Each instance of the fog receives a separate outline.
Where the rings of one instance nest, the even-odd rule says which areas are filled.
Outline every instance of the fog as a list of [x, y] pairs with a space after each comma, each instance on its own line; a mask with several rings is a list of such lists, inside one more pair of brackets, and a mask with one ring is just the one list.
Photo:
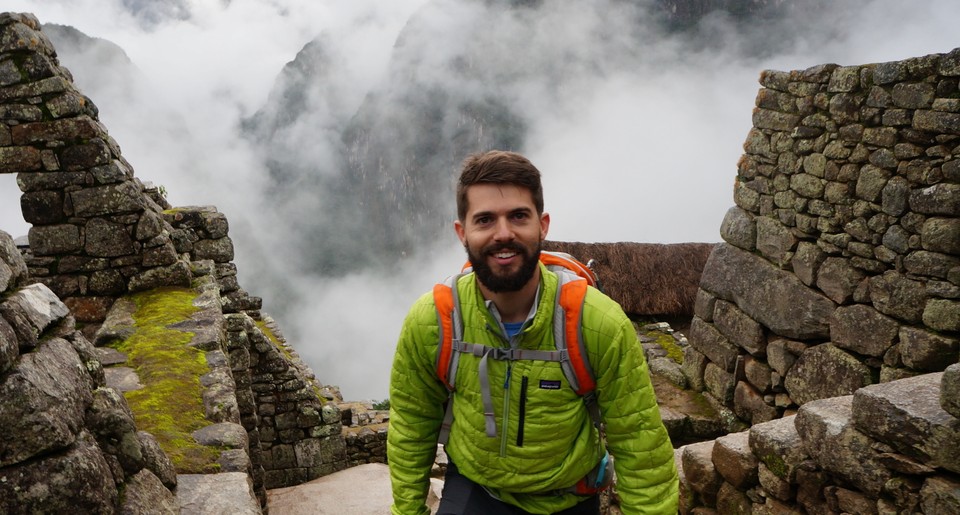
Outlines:
[[[744, 28], [725, 16], [713, 15], [702, 21], [698, 38], [666, 35], [645, 13], [646, 3], [549, 1], [518, 16], [502, 15], [495, 2], [445, 1], [443, 9], [423, 10], [428, 0], [353, 1], [259, 0], [183, 0], [163, 3], [132, 0], [4, 0], [4, 10], [34, 13], [42, 22], [68, 25], [119, 46], [129, 61], [83, 48], [58, 48], [62, 64], [71, 70], [78, 88], [98, 106], [102, 120], [141, 180], [164, 186], [172, 205], [215, 205], [230, 221], [241, 286], [264, 299], [264, 312], [277, 318], [289, 340], [325, 384], [339, 385], [346, 399], [385, 399], [390, 361], [405, 309], [434, 282], [457, 270], [464, 256], [452, 232], [413, 261], [400, 261], [392, 269], [357, 272], [333, 279], [308, 272], [290, 219], [278, 205], [310, 206], [324, 201], [315, 190], [296, 198], [269, 198], [269, 176], [261, 150], [241, 136], [240, 125], [265, 105], [281, 70], [309, 42], [323, 33], [338, 57], [324, 90], [326, 102], [313, 101], [301, 124], [291, 126], [284, 158], [328, 171], [337, 141], [314, 126], [348, 120], [366, 97], [404, 63], [390, 62], [397, 37], [416, 13], [417, 27], [404, 33], [431, 50], [414, 69], [425, 81], [502, 97], [527, 123], [522, 151], [543, 171], [547, 212], [551, 213], [550, 239], [572, 241], [715, 242], [724, 213], [732, 204], [733, 183], [762, 69], [794, 70], [824, 63], [855, 65], [951, 51], [960, 44], [955, 34], [960, 4], [952, 0], [904, 2], [897, 0], [825, 2], [822, 9], [800, 10], [787, 19]], [[25, 233], [14, 176], [0, 176], [0, 229], [19, 237]], [[466, 55], [465, 66], [482, 71], [503, 70], [503, 74], [480, 75], [475, 82], [450, 85], [448, 61]], [[462, 53], [473, 44], [484, 50]]]

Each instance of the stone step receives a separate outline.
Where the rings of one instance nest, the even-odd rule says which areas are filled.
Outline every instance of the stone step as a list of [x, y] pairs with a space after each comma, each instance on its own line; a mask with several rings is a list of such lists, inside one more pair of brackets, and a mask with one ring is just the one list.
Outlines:
[[253, 490], [252, 484], [247, 474], [239, 472], [231, 472], [216, 474], [181, 474], [177, 476], [177, 482], [176, 493], [181, 515], [229, 514], [234, 515], [260, 515], [262, 511]]

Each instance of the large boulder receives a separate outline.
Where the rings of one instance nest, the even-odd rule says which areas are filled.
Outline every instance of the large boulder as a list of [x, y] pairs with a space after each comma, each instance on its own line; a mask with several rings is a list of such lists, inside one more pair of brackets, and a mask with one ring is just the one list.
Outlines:
[[63, 339], [54, 339], [39, 346], [35, 351], [22, 356], [16, 368], [4, 378], [0, 386], [0, 427], [3, 427], [4, 437], [0, 439], [0, 467], [20, 463], [40, 454], [58, 451], [73, 445], [84, 423], [85, 410], [93, 402], [84, 366], [72, 345]]

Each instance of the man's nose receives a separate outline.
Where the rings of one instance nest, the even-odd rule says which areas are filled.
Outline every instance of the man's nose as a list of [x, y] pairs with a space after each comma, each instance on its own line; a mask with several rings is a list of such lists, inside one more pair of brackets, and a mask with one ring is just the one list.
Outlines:
[[507, 218], [503, 217], [497, 220], [495, 228], [494, 238], [498, 241], [508, 241], [513, 239], [514, 234]]

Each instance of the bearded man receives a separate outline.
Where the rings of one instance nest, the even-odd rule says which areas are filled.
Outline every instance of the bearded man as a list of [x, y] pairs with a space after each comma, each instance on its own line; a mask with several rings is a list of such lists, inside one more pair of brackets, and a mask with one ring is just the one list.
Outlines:
[[600, 412], [594, 417], [563, 371], [563, 359], [549, 359], [557, 353], [556, 308], [563, 278], [540, 262], [541, 247], [550, 226], [549, 213], [545, 213], [540, 173], [528, 159], [514, 152], [492, 151], [467, 157], [457, 185], [457, 217], [453, 227], [466, 252], [473, 271], [449, 279], [458, 316], [459, 355], [449, 375], [456, 377], [456, 387], [448, 387], [438, 371], [440, 342], [443, 330], [434, 294], [428, 292], [413, 305], [402, 327], [391, 372], [388, 456], [394, 500], [391, 510], [394, 515], [427, 515], [426, 499], [438, 438], [449, 458], [438, 514], [483, 515], [512, 514], [598, 514], [600, 481], [612, 453], [622, 513], [676, 514], [678, 507], [678, 483], [671, 442], [662, 422], [644, 356], [633, 325], [617, 303], [593, 287], [587, 287], [579, 317], [583, 348], [597, 386], [592, 393]]

